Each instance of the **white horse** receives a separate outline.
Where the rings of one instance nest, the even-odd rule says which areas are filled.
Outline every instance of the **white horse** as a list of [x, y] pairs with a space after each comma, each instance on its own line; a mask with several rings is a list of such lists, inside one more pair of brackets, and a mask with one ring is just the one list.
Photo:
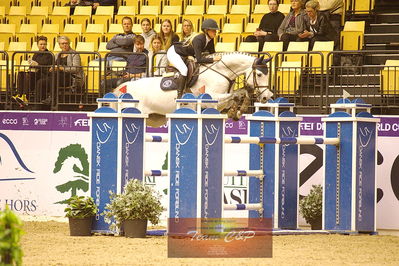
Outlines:
[[[199, 72], [200, 74], [197, 81], [191, 88], [192, 93], [197, 96], [202, 93], [208, 93], [215, 99], [219, 101], [217, 110], [225, 110], [231, 107], [235, 101], [242, 100], [243, 96], [248, 98], [248, 89], [252, 91], [257, 97], [257, 101], [264, 101], [270, 98], [273, 94], [267, 89], [269, 80], [267, 70], [267, 63], [270, 59], [264, 61], [263, 56], [258, 58], [246, 53], [232, 52], [234, 53], [221, 53], [222, 59], [213, 64], [201, 65]], [[134, 98], [140, 100], [138, 108], [144, 113], [149, 114], [148, 125], [157, 127], [165, 124], [166, 120], [165, 115], [173, 112], [176, 108], [175, 100], [177, 97], [177, 90], [165, 91], [160, 89], [160, 85], [162, 77], [149, 77], [123, 83], [114, 90], [114, 94], [130, 93]], [[243, 89], [233, 91], [236, 78], [242, 75], [245, 75], [245, 82], [247, 86]], [[211, 57], [217, 54], [209, 55]]]

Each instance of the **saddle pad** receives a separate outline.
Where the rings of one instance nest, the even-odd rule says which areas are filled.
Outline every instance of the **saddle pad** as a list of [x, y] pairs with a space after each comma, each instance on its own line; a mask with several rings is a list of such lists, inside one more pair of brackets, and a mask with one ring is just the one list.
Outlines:
[[160, 84], [161, 89], [167, 91], [172, 90], [176, 90], [178, 89], [178, 85], [177, 83], [178, 79], [175, 79], [174, 76], [170, 76], [172, 77], [163, 77]]

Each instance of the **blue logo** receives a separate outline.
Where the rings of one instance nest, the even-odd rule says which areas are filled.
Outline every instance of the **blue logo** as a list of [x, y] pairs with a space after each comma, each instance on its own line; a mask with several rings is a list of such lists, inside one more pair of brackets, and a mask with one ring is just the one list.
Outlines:
[[103, 125], [96, 124], [97, 130], [96, 132], [97, 140], [102, 144], [106, 143], [109, 139], [113, 132], [114, 128], [115, 127], [111, 127], [106, 123], [101, 124]]
[[[1, 133], [0, 134], [0, 138], [4, 139], [5, 141], [9, 146], [15, 157], [22, 168], [28, 172], [33, 173], [34, 173], [33, 171], [28, 168], [22, 159], [17, 150], [15, 146], [11, 140], [5, 134]], [[11, 179], [13, 180], [26, 179], [35, 179], [33, 178], [19, 178], [15, 179]], [[1, 179], [4, 180], [11, 180], [9, 179]], [[1, 160], [0, 158], [0, 162], [1, 164]]]
[[[130, 126], [127, 124], [125, 124], [125, 129], [126, 127], [127, 132], [125, 131], [126, 142], [129, 144], [134, 144], [138, 136], [140, 131], [140, 127], [137, 126], [133, 123], [131, 123]], [[129, 136], [133, 136], [133, 139], [129, 138]]]
[[176, 127], [177, 131], [175, 134], [177, 141], [180, 145], [185, 145], [189, 140], [193, 132], [194, 127], [190, 128], [187, 124], [184, 123], [180, 128], [177, 124]]
[[360, 128], [359, 131], [360, 131], [359, 138], [360, 144], [363, 148], [367, 147], [370, 142], [371, 138], [373, 134], [374, 130], [370, 130], [369, 128], [365, 126], [364, 128]]
[[211, 124], [208, 128], [208, 125], [205, 125], [205, 131], [206, 129], [205, 135], [205, 139], [207, 144], [211, 146], [214, 144], [219, 134], [220, 128], [221, 127], [217, 127], [213, 124]]

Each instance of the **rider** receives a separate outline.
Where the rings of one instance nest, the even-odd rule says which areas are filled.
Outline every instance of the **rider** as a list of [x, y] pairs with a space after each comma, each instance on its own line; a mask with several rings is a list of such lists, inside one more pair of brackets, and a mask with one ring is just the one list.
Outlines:
[[195, 57], [197, 63], [204, 63], [209, 64], [220, 60], [222, 56], [217, 55], [212, 58], [207, 58], [202, 55], [203, 52], [208, 51], [210, 54], [215, 53], [214, 40], [212, 40], [216, 37], [217, 31], [219, 29], [218, 25], [216, 21], [212, 19], [207, 19], [203, 21], [201, 28], [203, 32], [198, 34], [193, 34], [183, 43], [174, 44], [168, 49], [167, 53], [167, 57], [170, 63], [177, 68], [182, 76], [181, 83], [179, 87], [179, 95], [184, 91], [187, 77], [188, 69], [182, 58], [182, 57], [193, 56]]

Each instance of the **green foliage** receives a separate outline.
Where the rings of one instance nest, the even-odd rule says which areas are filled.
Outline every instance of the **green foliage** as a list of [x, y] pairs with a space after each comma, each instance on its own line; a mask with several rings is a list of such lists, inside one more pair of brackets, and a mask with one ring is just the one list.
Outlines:
[[75, 218], [83, 218], [95, 216], [97, 211], [97, 206], [96, 206], [92, 197], [76, 196], [72, 196], [71, 198], [66, 201], [68, 205], [66, 209], [65, 207], [66, 217]]
[[22, 265], [22, 258], [23, 254], [22, 250], [20, 246], [20, 239], [23, 232], [21, 228], [22, 224], [19, 218], [6, 206], [6, 208], [4, 211], [0, 211], [0, 265]]
[[[160, 195], [150, 187], [146, 186], [141, 182], [135, 179], [131, 179], [126, 184], [121, 195], [110, 192], [110, 203], [106, 205], [105, 211], [101, 214], [105, 216], [104, 221], [110, 224], [110, 229], [114, 231], [118, 231], [122, 223], [126, 220], [137, 219], [148, 220], [154, 225], [158, 224], [160, 220], [159, 218], [163, 210], [160, 200]], [[116, 222], [112, 222], [114, 218]]]
[[316, 220], [322, 216], [322, 196], [323, 190], [321, 185], [312, 185], [312, 188], [307, 196], [300, 200], [299, 206], [300, 208], [300, 212], [305, 219], [307, 223], [311, 224]]

